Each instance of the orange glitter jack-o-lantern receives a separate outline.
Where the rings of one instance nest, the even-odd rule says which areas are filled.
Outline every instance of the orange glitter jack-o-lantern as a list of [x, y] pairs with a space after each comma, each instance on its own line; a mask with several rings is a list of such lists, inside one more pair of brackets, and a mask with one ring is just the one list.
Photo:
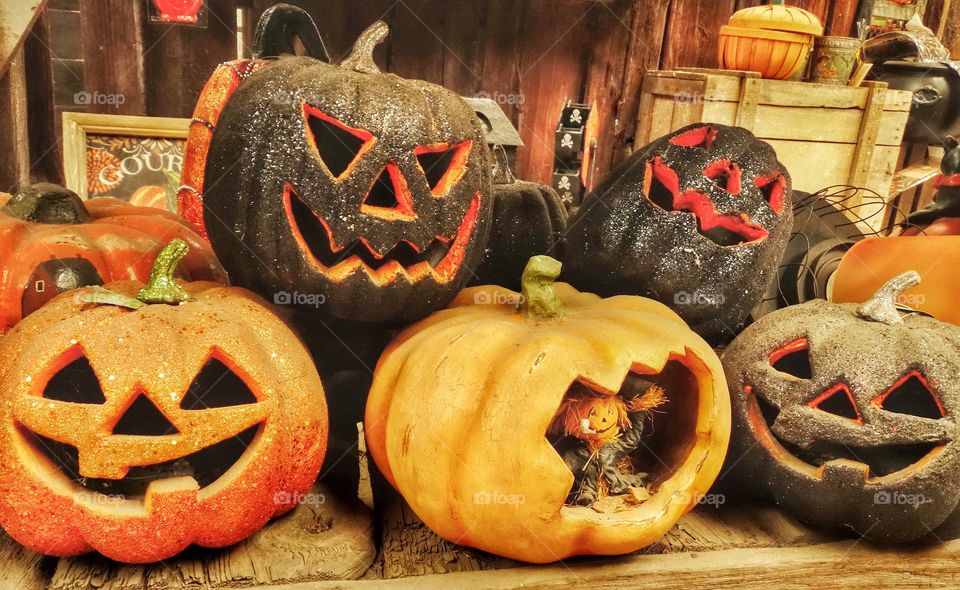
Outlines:
[[188, 247], [176, 240], [161, 252], [147, 287], [136, 281], [84, 288], [56, 298], [13, 329], [0, 344], [0, 524], [15, 540], [44, 555], [69, 556], [94, 550], [121, 562], [149, 562], [168, 558], [191, 544], [218, 548], [238, 542], [290, 508], [315, 480], [326, 450], [327, 418], [323, 390], [310, 356], [299, 339], [265, 302], [248, 291], [207, 283], [177, 284], [171, 274]]

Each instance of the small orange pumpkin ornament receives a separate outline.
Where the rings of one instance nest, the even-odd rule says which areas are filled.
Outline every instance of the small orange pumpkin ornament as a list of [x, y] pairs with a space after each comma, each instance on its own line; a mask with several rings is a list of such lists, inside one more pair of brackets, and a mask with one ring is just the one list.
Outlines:
[[[721, 468], [730, 434], [730, 405], [722, 368], [714, 351], [673, 312], [657, 301], [628, 295], [604, 299], [555, 281], [561, 264], [547, 256], [535, 256], [524, 271], [521, 294], [493, 285], [463, 290], [451, 306], [406, 329], [390, 344], [378, 364], [368, 401], [365, 424], [369, 451], [383, 473], [429, 527], [447, 540], [516, 559], [543, 564], [581, 554], [620, 554], [638, 550], [659, 538], [705, 495]], [[645, 379], [663, 389], [664, 403], [653, 415], [643, 446], [655, 455], [646, 457], [651, 496], [644, 500], [615, 497], [620, 504], [608, 512], [566, 503], [575, 477], [547, 436], [552, 424], [575, 391], [586, 387], [596, 397], [614, 398], [635, 378]]]
[[0, 524], [16, 540], [37, 552], [66, 557], [94, 550], [118, 561], [139, 563], [166, 559], [192, 544], [220, 548], [237, 542], [261, 528], [268, 520], [291, 509], [316, 478], [326, 450], [327, 416], [322, 386], [310, 356], [299, 339], [263, 300], [246, 290], [199, 282], [180, 284], [173, 279], [174, 268], [187, 253], [187, 244], [177, 239], [160, 253], [148, 285], [133, 281], [80, 289], [56, 298], [12, 329], [0, 344]]
[[799, 72], [807, 62], [814, 38], [825, 31], [817, 16], [810, 12], [795, 6], [786, 6], [784, 0], [773, 0], [770, 5], [750, 7], [738, 11], [731, 16], [729, 24], [720, 28], [719, 63], [721, 68], [759, 72], [763, 78], [782, 80], [789, 79]]

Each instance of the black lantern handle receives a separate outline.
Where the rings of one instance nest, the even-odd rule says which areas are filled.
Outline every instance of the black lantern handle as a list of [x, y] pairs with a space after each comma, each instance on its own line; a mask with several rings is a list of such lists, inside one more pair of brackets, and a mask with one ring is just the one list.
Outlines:
[[307, 12], [300, 8], [283, 3], [275, 5], [263, 12], [255, 30], [253, 45], [253, 57], [258, 58], [276, 57], [286, 54], [295, 55], [295, 40], [299, 38], [309, 56], [329, 63], [330, 57], [316, 24]]

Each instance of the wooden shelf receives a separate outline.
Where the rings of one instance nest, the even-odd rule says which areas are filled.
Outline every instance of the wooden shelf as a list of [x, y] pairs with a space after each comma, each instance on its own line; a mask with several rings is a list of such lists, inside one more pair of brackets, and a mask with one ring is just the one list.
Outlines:
[[[491, 590], [522, 587], [544, 590], [573, 588], [622, 590], [648, 588], [659, 590], [729, 587], [772, 590], [809, 587], [822, 588], [872, 587], [921, 588], [960, 588], [960, 540], [923, 542], [905, 546], [880, 546], [857, 538], [851, 533], [832, 533], [809, 527], [769, 504], [723, 502], [719, 505], [702, 505], [688, 514], [658, 542], [635, 555], [576, 558], [545, 566], [528, 565], [453, 544], [432, 533], [394, 490], [382, 487], [382, 479], [369, 477], [365, 453], [361, 450], [359, 500], [341, 495], [318, 483], [293, 512], [276, 520], [244, 542], [220, 551], [192, 548], [175, 558], [144, 566], [118, 564], [95, 554], [63, 559], [46, 558], [26, 550], [0, 531], [0, 587], [21, 590], [152, 590], [244, 588], [275, 590], [357, 590], [445, 588]], [[714, 498], [733, 499], [722, 490]], [[376, 497], [378, 517], [370, 507]]]
[[960, 540], [907, 546], [885, 546], [811, 529], [769, 505], [702, 506], [689, 514], [659, 542], [637, 555], [581, 558], [546, 566], [525, 565], [447, 543], [430, 532], [398, 497], [390, 500], [384, 518], [382, 551], [375, 557], [370, 518], [358, 504], [326, 498], [322, 504], [305, 504], [245, 542], [222, 552], [193, 550], [177, 558], [149, 566], [125, 566], [92, 555], [57, 562], [25, 551], [4, 535], [0, 547], [0, 587], [70, 590], [93, 589], [103, 590], [260, 587], [275, 590], [451, 588], [491, 590], [522, 587], [546, 590], [576, 587], [595, 589], [653, 588], [659, 590], [720, 587], [779, 589], [805, 587], [828, 588], [863, 587], [960, 588]]

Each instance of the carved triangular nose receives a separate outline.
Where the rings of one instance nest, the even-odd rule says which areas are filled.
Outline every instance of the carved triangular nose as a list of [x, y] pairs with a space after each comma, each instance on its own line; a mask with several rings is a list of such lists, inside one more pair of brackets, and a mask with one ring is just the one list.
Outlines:
[[389, 162], [384, 168], [372, 185], [361, 206], [361, 212], [376, 217], [390, 221], [415, 219], [417, 216], [413, 209], [413, 205], [407, 182], [403, 174], [394, 162]]
[[113, 434], [118, 435], [158, 436], [178, 434], [180, 432], [145, 394], [141, 393], [128, 408], [114, 427]]

